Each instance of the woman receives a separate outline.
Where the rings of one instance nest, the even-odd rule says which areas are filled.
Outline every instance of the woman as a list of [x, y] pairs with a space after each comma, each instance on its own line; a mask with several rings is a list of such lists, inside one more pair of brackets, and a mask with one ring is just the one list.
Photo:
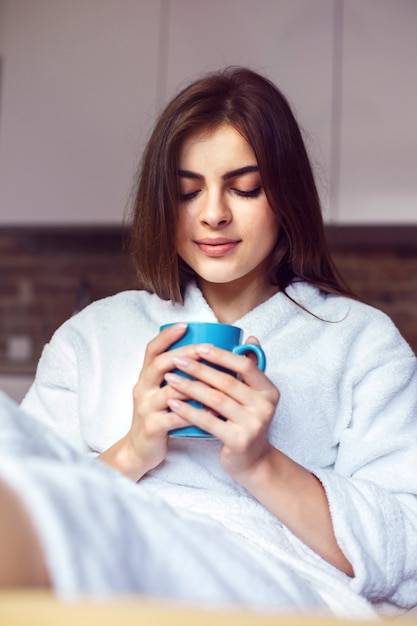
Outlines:
[[[63, 325], [43, 352], [34, 384], [22, 407], [48, 425], [81, 454], [100, 458], [85, 460], [36, 425], [36, 478], [31, 461], [25, 461], [49, 515], [41, 514], [22, 486], [23, 477], [17, 470], [8, 498], [19, 496], [30, 511], [41, 541], [36, 544], [45, 578], [58, 591], [136, 591], [213, 603], [230, 602], [285, 608], [322, 607], [341, 615], [371, 615], [371, 604], [383, 611], [411, 608], [417, 599], [417, 372], [415, 356], [385, 315], [355, 300], [336, 273], [326, 247], [318, 195], [300, 131], [285, 98], [268, 80], [246, 69], [234, 68], [198, 80], [178, 95], [161, 115], [145, 152], [137, 187], [132, 228], [133, 257], [142, 289], [95, 303]], [[189, 321], [227, 322], [243, 327], [247, 341], [260, 342], [268, 358], [265, 374], [249, 359], [209, 346], [189, 346], [166, 351], [183, 334]], [[215, 440], [171, 439], [170, 430], [193, 424], [215, 436]], [[45, 534], [48, 523], [68, 540], [53, 545]], [[20, 425], [17, 447], [27, 456], [27, 440]], [[68, 506], [69, 493], [84, 513], [74, 523], [74, 503]], [[207, 365], [207, 361], [237, 372], [238, 379]], [[208, 409], [197, 409], [185, 402], [189, 397], [203, 403]], [[72, 562], [64, 581], [59, 560]], [[194, 380], [172, 374], [174, 367], [192, 376]], [[160, 325], [179, 322], [160, 333]]]

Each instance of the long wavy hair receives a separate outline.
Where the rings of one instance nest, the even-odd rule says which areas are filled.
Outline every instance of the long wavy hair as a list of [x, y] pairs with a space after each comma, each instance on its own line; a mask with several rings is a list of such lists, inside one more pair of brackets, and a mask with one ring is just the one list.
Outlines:
[[354, 297], [338, 273], [332, 261], [326, 240], [319, 197], [310, 163], [299, 126], [285, 97], [271, 81], [251, 70], [240, 67], [230, 67], [197, 80], [179, 93], [165, 108], [158, 120], [145, 150], [138, 174], [132, 209], [131, 240], [131, 252], [140, 287], [158, 295], [162, 299], [182, 302], [187, 284], [197, 278], [191, 268], [178, 256], [175, 245], [178, 199], [178, 170], [179, 152], [184, 140], [194, 133], [212, 130], [221, 124], [228, 124], [235, 128], [250, 144], [255, 154], [265, 194], [279, 224], [279, 234], [269, 261], [269, 281], [284, 292], [289, 284], [296, 280], [306, 281], [325, 292]]

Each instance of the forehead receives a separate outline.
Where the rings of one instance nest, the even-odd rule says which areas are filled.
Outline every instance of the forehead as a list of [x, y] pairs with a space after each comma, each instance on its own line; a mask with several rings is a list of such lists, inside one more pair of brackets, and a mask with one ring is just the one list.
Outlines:
[[215, 164], [219, 167], [224, 167], [228, 168], [231, 164], [235, 165], [238, 161], [239, 166], [246, 165], [256, 165], [257, 163], [255, 155], [251, 146], [241, 133], [232, 126], [227, 124], [221, 124], [213, 129], [197, 131], [186, 137], [181, 146], [179, 154], [179, 162], [180, 168], [188, 169], [192, 169], [193, 164], [201, 167]]

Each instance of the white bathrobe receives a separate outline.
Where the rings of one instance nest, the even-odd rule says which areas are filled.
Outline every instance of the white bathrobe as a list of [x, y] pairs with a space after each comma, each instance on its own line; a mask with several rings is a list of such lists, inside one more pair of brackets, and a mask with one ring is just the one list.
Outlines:
[[[220, 444], [217, 440], [171, 439], [167, 459], [132, 488], [156, 502], [165, 501], [175, 520], [201, 530], [200, 525], [226, 532], [226, 547], [231, 536], [251, 551], [250, 561], [259, 581], [268, 568], [264, 563], [283, 564], [298, 577], [300, 594], [307, 598], [305, 606], [315, 606], [299, 581], [305, 581], [331, 611], [341, 616], [364, 615], [371, 604], [384, 613], [417, 605], [417, 362], [414, 354], [386, 315], [368, 306], [346, 298], [325, 295], [309, 285], [297, 282], [288, 289], [288, 295], [312, 313], [305, 311], [280, 292], [236, 322], [244, 331], [244, 336], [256, 335], [267, 356], [266, 374], [279, 389], [281, 397], [270, 431], [270, 442], [316, 475], [326, 490], [337, 542], [355, 570], [354, 579], [348, 578], [312, 552], [222, 469], [218, 457]], [[143, 291], [130, 291], [96, 302], [71, 319], [57, 331], [41, 357], [35, 381], [21, 407], [50, 426], [81, 453], [89, 457], [103, 451], [128, 432], [132, 414], [132, 390], [141, 369], [146, 345], [158, 332], [160, 324], [179, 321], [217, 321], [198, 287], [189, 287], [184, 306], [165, 302]], [[201, 560], [213, 549], [196, 530]], [[131, 499], [132, 487], [120, 476], [118, 489]], [[273, 606], [279, 578], [270, 589]], [[227, 557], [217, 568], [231, 567]], [[81, 590], [88, 582], [72, 584]], [[45, 537], [46, 549], [53, 552]], [[42, 519], [37, 522], [42, 532]]]

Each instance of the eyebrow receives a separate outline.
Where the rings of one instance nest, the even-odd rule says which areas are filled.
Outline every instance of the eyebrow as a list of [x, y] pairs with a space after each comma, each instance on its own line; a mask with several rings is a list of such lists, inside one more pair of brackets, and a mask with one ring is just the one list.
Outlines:
[[[227, 180], [250, 173], [255, 172], [259, 172], [259, 168], [256, 164], [247, 166], [226, 172], [222, 177], [223, 180]], [[185, 178], [188, 178], [201, 181], [205, 178], [200, 174], [187, 170], [180, 169], [178, 172], [178, 176]]]

